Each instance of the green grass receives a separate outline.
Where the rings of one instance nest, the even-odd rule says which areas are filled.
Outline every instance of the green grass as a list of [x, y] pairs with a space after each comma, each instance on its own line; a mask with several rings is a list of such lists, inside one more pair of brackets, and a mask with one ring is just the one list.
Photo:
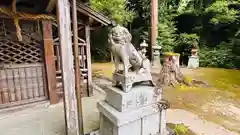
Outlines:
[[114, 64], [112, 63], [93, 63], [92, 65], [93, 77], [99, 77], [101, 76], [106, 77], [110, 79], [112, 78], [112, 74], [114, 71]]
[[[202, 68], [192, 71], [194, 72], [185, 76], [185, 80], [186, 80], [190, 82], [193, 78], [200, 79], [207, 82], [208, 83], [217, 89], [225, 91], [233, 92], [234, 93], [236, 97], [240, 97], [240, 70], [223, 69], [219, 68]], [[110, 79], [112, 78], [112, 74], [114, 70], [114, 64], [109, 62], [110, 63], [93, 63], [92, 68], [93, 72], [93, 76], [102, 76], [106, 77]], [[183, 85], [176, 88], [178, 90], [186, 91], [187, 90], [202, 90], [202, 88], [196, 87], [188, 87]]]
[[206, 90], [210, 91], [214, 89], [223, 92], [229, 92], [227, 93], [231, 95], [231, 98], [238, 99], [240, 98], [240, 70], [223, 69], [219, 68], [201, 68], [191, 71], [192, 73], [185, 75], [185, 78], [184, 78], [187, 82], [191, 82], [193, 78], [194, 79], [201, 80], [205, 82], [212, 87], [207, 87], [203, 88], [194, 86], [195, 87], [189, 87], [185, 85], [182, 85], [182, 84], [176, 87], [175, 89], [181, 91], [187, 91], [196, 90], [194, 91], [201, 90]]
[[196, 77], [202, 80], [205, 80], [211, 85], [217, 89], [221, 90], [222, 91], [226, 91], [231, 92], [235, 94], [236, 98], [240, 98], [240, 70], [223, 69], [219, 68], [202, 68], [198, 69], [194, 72], [198, 72], [197, 76]]

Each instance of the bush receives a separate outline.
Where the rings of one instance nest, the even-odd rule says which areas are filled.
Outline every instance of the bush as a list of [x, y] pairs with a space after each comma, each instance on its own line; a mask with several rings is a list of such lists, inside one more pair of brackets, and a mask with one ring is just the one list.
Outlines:
[[111, 56], [108, 42], [108, 30], [111, 28], [105, 27], [103, 28], [101, 28], [97, 30], [91, 32], [91, 56], [92, 60], [96, 62], [96, 61], [99, 62], [107, 62], [111, 60]]
[[203, 67], [211, 67], [228, 68], [237, 68], [235, 67], [233, 59], [234, 59], [234, 55], [232, 54], [232, 50], [226, 47], [228, 46], [225, 45], [223, 46], [224, 43], [222, 43], [219, 47], [213, 48], [205, 48], [201, 49], [199, 53], [200, 61], [200, 66]]
[[174, 51], [174, 46], [176, 46], [176, 29], [174, 23], [168, 22], [163, 22], [165, 23], [160, 23], [158, 26], [158, 35], [157, 40], [158, 44], [162, 46], [162, 51], [166, 52], [170, 52]]
[[191, 48], [192, 50], [193, 46], [197, 46], [199, 41], [199, 36], [196, 35], [198, 34], [192, 34], [182, 33], [178, 38], [177, 42], [177, 46], [174, 47], [174, 51], [181, 54], [180, 59], [181, 63], [186, 64], [187, 64], [188, 60], [188, 56], [192, 55], [191, 54]]

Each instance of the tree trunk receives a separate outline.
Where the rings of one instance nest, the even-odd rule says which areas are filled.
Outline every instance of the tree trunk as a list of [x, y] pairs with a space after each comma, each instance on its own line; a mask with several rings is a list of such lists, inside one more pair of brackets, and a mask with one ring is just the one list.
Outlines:
[[183, 75], [180, 70], [179, 66], [176, 64], [178, 63], [176, 58], [175, 56], [167, 55], [166, 54], [164, 61], [163, 66], [161, 70], [159, 80], [158, 80], [160, 84], [165, 86], [169, 86], [171, 85], [175, 87], [176, 86], [179, 84], [184, 84], [190, 86], [191, 84], [185, 80]]

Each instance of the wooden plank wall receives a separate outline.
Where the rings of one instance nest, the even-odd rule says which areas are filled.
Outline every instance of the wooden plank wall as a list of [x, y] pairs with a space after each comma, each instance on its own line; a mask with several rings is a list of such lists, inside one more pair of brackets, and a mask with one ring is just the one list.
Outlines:
[[0, 109], [3, 108], [20, 105], [45, 100], [47, 99], [47, 94], [46, 92], [44, 83], [43, 64], [18, 64], [14, 65], [5, 65], [4, 69], [0, 69], [0, 93], [1, 97], [0, 102]]

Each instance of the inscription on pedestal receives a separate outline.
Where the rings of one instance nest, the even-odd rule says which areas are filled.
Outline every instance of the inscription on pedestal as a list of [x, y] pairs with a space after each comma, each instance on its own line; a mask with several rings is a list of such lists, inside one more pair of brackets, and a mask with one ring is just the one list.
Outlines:
[[114, 87], [108, 87], [106, 90], [107, 94], [106, 99], [108, 103], [119, 111], [122, 112], [128, 111], [141, 107], [151, 104], [155, 103], [157, 102], [155, 97], [155, 87], [154, 87], [142, 85], [139, 86], [133, 87], [131, 91], [127, 93], [124, 92]]
[[141, 93], [139, 97], [137, 97], [137, 100], [139, 100], [139, 105], [137, 106], [144, 106], [142, 105], [147, 104], [147, 100], [148, 100], [146, 95], [143, 94], [145, 93]]
[[134, 101], [130, 100], [126, 102], [128, 103], [127, 104], [126, 109], [133, 105], [132, 102]]

